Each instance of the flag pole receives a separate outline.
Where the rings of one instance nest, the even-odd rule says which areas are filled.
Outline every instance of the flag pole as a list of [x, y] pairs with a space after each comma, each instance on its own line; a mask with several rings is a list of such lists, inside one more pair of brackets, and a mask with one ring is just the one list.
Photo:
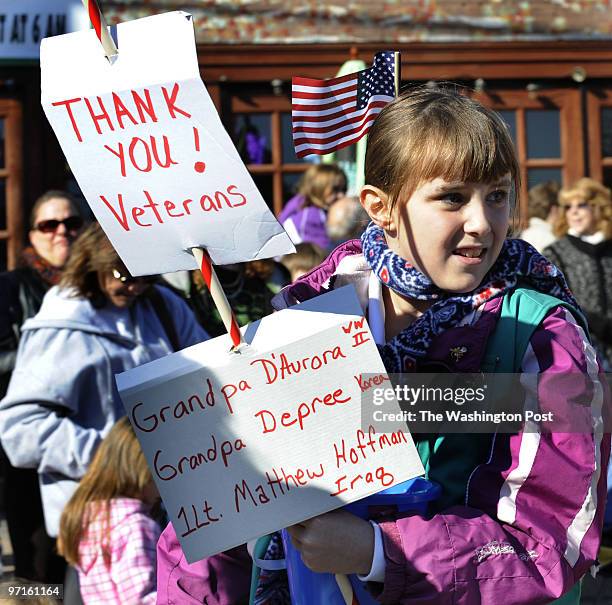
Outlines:
[[394, 53], [394, 75], [395, 93], [396, 99], [399, 95], [400, 82], [401, 72], [401, 67], [400, 62], [401, 58], [400, 56], [400, 52], [396, 51]]
[[107, 24], [103, 14], [96, 0], [81, 0], [88, 13], [89, 19], [102, 46], [105, 54], [112, 65], [118, 56], [118, 50], [114, 41], [108, 31]]

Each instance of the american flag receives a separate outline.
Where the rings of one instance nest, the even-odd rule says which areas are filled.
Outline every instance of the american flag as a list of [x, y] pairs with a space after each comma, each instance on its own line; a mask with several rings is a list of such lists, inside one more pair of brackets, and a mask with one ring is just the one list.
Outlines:
[[368, 132], [372, 122], [385, 105], [395, 98], [395, 80], [396, 66], [399, 71], [399, 54], [392, 51], [376, 53], [372, 67], [359, 72], [327, 80], [293, 77], [292, 82], [292, 115], [293, 137], [296, 155], [302, 157], [311, 154], [326, 154], [355, 143]]

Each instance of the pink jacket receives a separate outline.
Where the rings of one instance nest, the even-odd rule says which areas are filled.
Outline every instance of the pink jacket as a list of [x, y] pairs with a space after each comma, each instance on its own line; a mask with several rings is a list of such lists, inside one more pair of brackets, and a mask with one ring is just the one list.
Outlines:
[[79, 552], [81, 564], [78, 568], [81, 595], [84, 605], [152, 605], [156, 603], [156, 544], [161, 532], [160, 525], [148, 516], [149, 507], [139, 500], [130, 498], [116, 498], [111, 501], [110, 567], [106, 566], [102, 553], [101, 542], [102, 519], [100, 515], [88, 526], [86, 534], [79, 545]]
[[[567, 591], [596, 563], [606, 500], [606, 470], [610, 454], [610, 393], [592, 347], [569, 311], [559, 307], [550, 312], [532, 336], [521, 365], [523, 373], [538, 374], [537, 397], [541, 411], [553, 411], [556, 417], [567, 417], [571, 398], [584, 404], [584, 418], [596, 428], [593, 432], [544, 434], [530, 433], [492, 435], [488, 459], [472, 470], [462, 500], [427, 519], [415, 515], [381, 524], [386, 562], [384, 583], [376, 596], [383, 603], [406, 605], [525, 605], [548, 604]], [[273, 302], [278, 309], [350, 283], [354, 284], [358, 293], [367, 293], [369, 270], [361, 255], [360, 243], [354, 240], [337, 247], [324, 263], [283, 290]], [[483, 352], [501, 309], [501, 297], [487, 302], [471, 323], [448, 330], [433, 341], [425, 362], [442, 364], [451, 372], [479, 372]], [[559, 374], [587, 377], [574, 383], [579, 392], [559, 392]], [[459, 344], [465, 347], [467, 353], [456, 363], [448, 353]]]
[[167, 524], [158, 543], [158, 575], [157, 579], [158, 605], [248, 605], [252, 562], [245, 545], [191, 564], [187, 562], [171, 522]]

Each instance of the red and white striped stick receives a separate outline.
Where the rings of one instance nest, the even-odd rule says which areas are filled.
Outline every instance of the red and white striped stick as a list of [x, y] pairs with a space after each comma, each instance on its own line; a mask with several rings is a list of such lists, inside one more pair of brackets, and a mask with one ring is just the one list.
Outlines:
[[222, 320], [232, 340], [233, 346], [237, 347], [245, 342], [244, 341], [235, 317], [215, 272], [210, 258], [206, 250], [201, 248], [191, 248], [192, 252], [196, 260]]
[[92, 25], [102, 45], [105, 54], [111, 63], [118, 57], [118, 50], [113, 39], [109, 34], [105, 18], [102, 13], [96, 0], [82, 0], [84, 6], [88, 13]]

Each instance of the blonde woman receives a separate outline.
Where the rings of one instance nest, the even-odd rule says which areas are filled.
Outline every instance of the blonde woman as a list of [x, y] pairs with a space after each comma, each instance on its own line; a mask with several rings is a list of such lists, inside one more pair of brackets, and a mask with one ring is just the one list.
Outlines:
[[588, 178], [582, 178], [568, 188], [562, 189], [559, 194], [560, 210], [554, 229], [555, 234], [560, 239], [544, 250], [544, 254], [563, 271], [569, 285], [587, 317], [593, 342], [599, 352], [608, 372], [612, 367], [612, 201], [610, 190], [595, 180]]

